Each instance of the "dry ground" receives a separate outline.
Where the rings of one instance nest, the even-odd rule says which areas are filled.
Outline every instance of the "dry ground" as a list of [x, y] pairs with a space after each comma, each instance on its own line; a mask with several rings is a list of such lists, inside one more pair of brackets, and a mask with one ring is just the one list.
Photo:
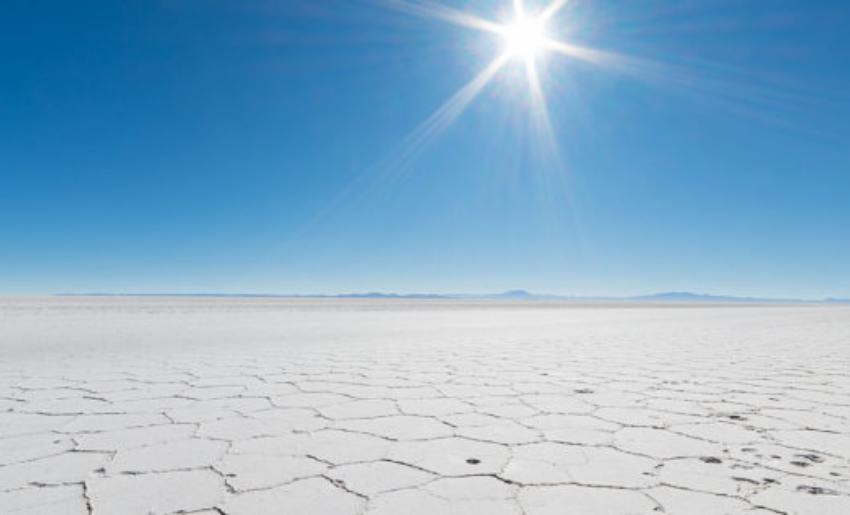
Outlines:
[[741, 307], [633, 306], [437, 301], [375, 301], [188, 298], [0, 298], [0, 508], [3, 513], [72, 514], [216, 513], [351, 514], [769, 514], [847, 515], [850, 511], [850, 308], [801, 306]]

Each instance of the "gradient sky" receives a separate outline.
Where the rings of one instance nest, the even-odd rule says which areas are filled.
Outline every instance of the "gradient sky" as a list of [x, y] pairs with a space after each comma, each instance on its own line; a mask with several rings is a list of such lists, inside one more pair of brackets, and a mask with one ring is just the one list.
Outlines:
[[[634, 294], [673, 290], [789, 297], [850, 296], [850, 4], [842, 0], [595, 0], [575, 0], [551, 22], [549, 31], [568, 41], [640, 58], [645, 65], [625, 70], [547, 55], [540, 72], [561, 160], [546, 152], [529, 121], [529, 94], [520, 62], [509, 63], [457, 120], [412, 152], [406, 136], [500, 52], [500, 39], [392, 8], [380, 0], [74, 1], [9, 0], [0, 15], [0, 292], [338, 292], [361, 291], [483, 292], [517, 288], [565, 294]], [[488, 18], [501, 15], [509, 1], [444, 2]]]

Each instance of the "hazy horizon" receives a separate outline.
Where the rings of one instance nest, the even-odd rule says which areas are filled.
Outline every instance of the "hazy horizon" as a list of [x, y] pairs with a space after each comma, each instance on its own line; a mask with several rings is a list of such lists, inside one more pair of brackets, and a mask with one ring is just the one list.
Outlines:
[[322, 299], [390, 299], [411, 300], [421, 299], [458, 300], [528, 300], [539, 301], [543, 300], [562, 301], [592, 301], [609, 302], [651, 301], [676, 303], [703, 302], [796, 303], [850, 303], [850, 298], [835, 297], [802, 298], [784, 297], [742, 296], [712, 293], [681, 291], [670, 291], [648, 292], [633, 294], [587, 295], [558, 292], [539, 292], [520, 289], [511, 289], [497, 292], [421, 291], [378, 291], [374, 290], [331, 292], [288, 292], [188, 291], [184, 292], [162, 291], [98, 291], [60, 292], [17, 294], [4, 294], [0, 293], [0, 297], [31, 296], [62, 297], [184, 297], [261, 298]]

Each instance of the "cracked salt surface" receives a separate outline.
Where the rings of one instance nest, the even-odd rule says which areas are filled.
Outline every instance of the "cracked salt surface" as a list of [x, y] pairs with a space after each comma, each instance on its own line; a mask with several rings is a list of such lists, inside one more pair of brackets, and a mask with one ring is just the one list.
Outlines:
[[790, 514], [839, 515], [850, 513], [850, 309], [839, 307], [584, 306], [547, 303], [420, 301], [145, 298], [0, 298], [0, 512], [14, 514], [401, 514]]

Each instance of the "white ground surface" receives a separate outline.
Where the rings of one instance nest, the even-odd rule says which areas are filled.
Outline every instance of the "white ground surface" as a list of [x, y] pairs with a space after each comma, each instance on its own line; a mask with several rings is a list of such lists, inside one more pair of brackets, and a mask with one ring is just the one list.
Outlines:
[[14, 514], [130, 514], [183, 512], [241, 514], [600, 514], [850, 514], [850, 308], [831, 307], [616, 307], [448, 302], [316, 301], [153, 298], [54, 298], [50, 299], [0, 299], [0, 512]]

